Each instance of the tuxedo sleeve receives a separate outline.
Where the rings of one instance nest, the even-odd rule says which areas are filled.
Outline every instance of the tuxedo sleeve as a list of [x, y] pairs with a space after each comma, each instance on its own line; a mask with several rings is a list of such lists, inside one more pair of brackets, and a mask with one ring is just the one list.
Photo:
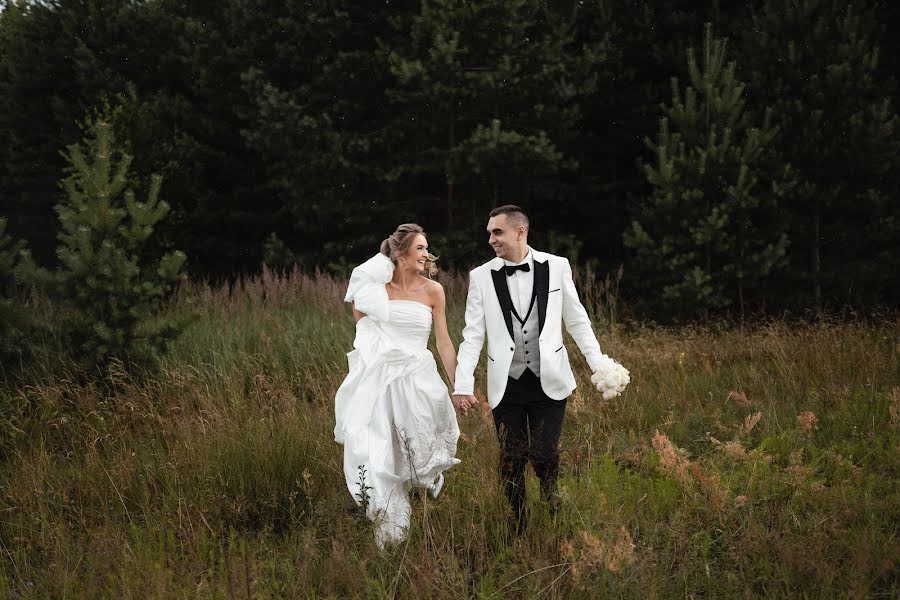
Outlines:
[[480, 290], [472, 273], [470, 273], [465, 315], [465, 326], [463, 332], [463, 340], [459, 347], [457, 359], [457, 367], [454, 381], [455, 385], [454, 394], [459, 395], [469, 395], [474, 394], [474, 371], [480, 356], [483, 345], [485, 334], [484, 306]]
[[592, 371], [596, 371], [603, 355], [596, 337], [592, 329], [591, 323], [586, 311], [579, 299], [574, 283], [569, 262], [566, 258], [563, 266], [562, 289], [563, 295], [562, 316], [567, 330], [575, 341]]

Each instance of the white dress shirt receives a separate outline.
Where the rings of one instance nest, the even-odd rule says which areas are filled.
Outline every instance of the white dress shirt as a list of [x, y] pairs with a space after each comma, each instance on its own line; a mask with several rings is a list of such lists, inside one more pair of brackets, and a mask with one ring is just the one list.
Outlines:
[[519, 270], [506, 278], [510, 296], [520, 317], [524, 318], [528, 312], [531, 303], [533, 291], [534, 273], [533, 254], [529, 246], [526, 255], [520, 262], [515, 263], [504, 259], [504, 266], [515, 266], [523, 264], [529, 264], [529, 272]]

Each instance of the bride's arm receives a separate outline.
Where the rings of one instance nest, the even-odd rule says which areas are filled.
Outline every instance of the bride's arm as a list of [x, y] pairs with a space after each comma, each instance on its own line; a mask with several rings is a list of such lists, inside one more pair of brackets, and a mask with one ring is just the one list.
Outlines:
[[367, 316], [366, 314], [361, 312], [356, 309], [355, 304], [356, 303], [351, 303], [352, 310], [355, 321], [357, 322], [364, 317]]
[[457, 363], [457, 357], [455, 349], [449, 335], [447, 326], [445, 304], [446, 306], [445, 294], [442, 286], [434, 281], [433, 292], [433, 317], [437, 351], [440, 357], [449, 380], [451, 389], [453, 389]]

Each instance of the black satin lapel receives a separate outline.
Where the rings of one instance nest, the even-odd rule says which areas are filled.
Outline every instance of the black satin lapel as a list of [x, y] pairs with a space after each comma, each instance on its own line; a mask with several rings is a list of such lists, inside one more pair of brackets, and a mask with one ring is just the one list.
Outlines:
[[544, 324], [547, 310], [549, 286], [549, 260], [543, 263], [534, 261], [534, 283], [537, 297], [539, 324], [539, 331], [542, 331]]
[[495, 289], [510, 337], [514, 339], [512, 320], [512, 303], [507, 284], [504, 269], [492, 270], [491, 273]]

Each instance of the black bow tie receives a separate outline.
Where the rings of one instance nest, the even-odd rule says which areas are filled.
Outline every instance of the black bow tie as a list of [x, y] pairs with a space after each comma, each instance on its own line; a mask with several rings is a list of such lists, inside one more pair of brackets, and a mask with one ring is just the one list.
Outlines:
[[516, 271], [520, 270], [524, 272], [530, 272], [530, 265], [527, 263], [516, 265], [507, 265], [503, 267], [507, 276], [513, 275]]

